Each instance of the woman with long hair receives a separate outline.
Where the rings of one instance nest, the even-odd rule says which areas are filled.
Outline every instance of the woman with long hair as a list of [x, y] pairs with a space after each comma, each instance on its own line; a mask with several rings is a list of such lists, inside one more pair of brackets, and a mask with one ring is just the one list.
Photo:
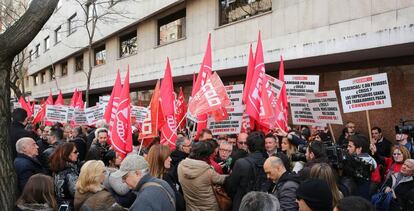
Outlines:
[[285, 154], [286, 154], [289, 159], [291, 169], [287, 169], [290, 171], [297, 173], [302, 169], [303, 169], [304, 163], [300, 161], [292, 161], [292, 155], [296, 153], [298, 151], [295, 145], [291, 143], [291, 142], [287, 137], [283, 137], [281, 143], [281, 151]]
[[25, 186], [21, 196], [17, 201], [17, 210], [25, 211], [34, 210], [52, 211], [57, 209], [57, 205], [56, 201], [55, 196], [54, 186], [52, 177], [42, 174], [36, 174], [31, 176]]
[[402, 166], [405, 161], [406, 160], [411, 158], [410, 153], [406, 147], [402, 145], [396, 145], [392, 147], [391, 152], [392, 153], [390, 157], [385, 157], [378, 155], [375, 145], [371, 144], [371, 151], [373, 154], [374, 159], [378, 162], [378, 163], [383, 165], [385, 169], [384, 177], [382, 178], [386, 179], [387, 176], [390, 171], [393, 175], [401, 171]]
[[149, 165], [149, 171], [152, 176], [163, 180], [167, 182], [174, 191], [176, 199], [176, 210], [185, 210], [185, 204], [184, 199], [180, 192], [179, 192], [177, 188], [178, 178], [177, 172], [173, 172], [169, 170], [172, 170], [176, 168], [171, 168], [171, 156], [170, 158], [171, 151], [169, 147], [165, 145], [157, 144], [159, 145], [153, 145], [150, 149], [146, 158]]
[[76, 191], [74, 201], [74, 206], [75, 210], [101, 210], [108, 209], [119, 206], [114, 198], [111, 193], [105, 190], [103, 185], [106, 175], [106, 170], [103, 161], [93, 160], [88, 161], [82, 166], [78, 180], [76, 183]]
[[78, 178], [79, 173], [77, 165], [78, 153], [74, 143], [68, 142], [62, 144], [58, 146], [51, 156], [49, 160], [50, 166], [51, 171], [53, 172], [56, 198], [59, 206], [62, 205], [68, 205], [70, 211], [73, 209], [73, 201], [75, 194], [75, 185]]
[[330, 166], [326, 163], [316, 163], [311, 169], [310, 173], [310, 177], [313, 178], [321, 179], [327, 182], [328, 185], [332, 193], [333, 199], [333, 206], [334, 208], [343, 197], [344, 197], [341, 191], [339, 190], [334, 172]]

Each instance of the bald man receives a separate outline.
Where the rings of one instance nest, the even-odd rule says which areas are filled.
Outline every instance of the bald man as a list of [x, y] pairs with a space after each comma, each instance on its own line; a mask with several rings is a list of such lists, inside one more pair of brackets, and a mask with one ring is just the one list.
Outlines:
[[294, 176], [294, 175], [287, 171], [284, 165], [282, 160], [280, 158], [271, 156], [264, 163], [263, 167], [268, 179], [272, 180], [275, 185], [271, 193], [276, 196], [279, 200], [280, 204], [282, 210], [298, 210], [298, 205], [296, 202], [296, 191], [299, 186], [299, 178]]
[[14, 161], [14, 165], [16, 173], [18, 178], [18, 182], [19, 190], [22, 191], [29, 178], [33, 175], [39, 173], [45, 173], [44, 169], [41, 164], [36, 157], [38, 154], [38, 147], [36, 143], [32, 138], [25, 137], [19, 139], [16, 143], [17, 156]]

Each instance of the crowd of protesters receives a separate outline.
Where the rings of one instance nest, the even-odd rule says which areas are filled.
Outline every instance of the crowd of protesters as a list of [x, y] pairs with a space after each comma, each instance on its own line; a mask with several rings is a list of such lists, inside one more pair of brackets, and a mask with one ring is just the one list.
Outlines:
[[396, 141], [385, 140], [379, 127], [372, 128], [372, 141], [359, 133], [354, 122], [348, 122], [336, 145], [328, 129], [303, 126], [298, 130], [283, 131], [279, 129], [265, 134], [259, 131], [245, 133], [214, 136], [209, 129], [203, 130], [196, 139], [190, 138], [186, 132], [179, 133], [174, 151], [165, 145], [161, 145], [158, 136], [151, 143], [142, 147], [135, 129], [133, 137], [134, 150], [124, 158], [108, 144], [109, 137], [107, 125], [104, 121], [100, 121], [94, 126], [83, 126], [73, 127], [69, 124], [63, 125], [59, 123], [49, 126], [32, 126], [28, 129], [26, 110], [16, 108], [13, 113], [13, 121], [10, 131], [10, 138], [20, 198], [16, 201], [16, 210], [190, 210], [226, 210], [259, 211], [263, 210], [338, 211], [352, 210], [359, 211], [368, 211], [376, 209], [370, 198], [379, 194], [389, 194], [391, 198], [386, 205], [387, 210], [399, 210], [406, 211], [414, 209], [414, 149], [409, 130], [396, 135]]

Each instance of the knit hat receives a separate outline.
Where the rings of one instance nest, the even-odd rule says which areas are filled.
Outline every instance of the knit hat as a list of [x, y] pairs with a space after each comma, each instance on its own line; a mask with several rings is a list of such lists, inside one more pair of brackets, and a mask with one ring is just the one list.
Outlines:
[[326, 181], [320, 179], [310, 178], [312, 179], [308, 179], [301, 183], [296, 192], [297, 198], [298, 200], [303, 199], [310, 208], [315, 211], [331, 211], [332, 209], [332, 205], [333, 197], [329, 187]]
[[119, 170], [112, 174], [111, 175], [115, 178], [120, 178], [127, 174], [128, 172], [133, 171], [146, 169], [148, 168], [148, 164], [144, 157], [140, 156], [137, 154], [129, 154], [121, 163]]

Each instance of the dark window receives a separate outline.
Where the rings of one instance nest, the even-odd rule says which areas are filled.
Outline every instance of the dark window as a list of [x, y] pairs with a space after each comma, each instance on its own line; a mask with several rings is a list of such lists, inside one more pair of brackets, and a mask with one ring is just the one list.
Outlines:
[[36, 54], [36, 58], [39, 57], [40, 53], [39, 52], [40, 48], [40, 44], [37, 44], [36, 47], [36, 52], [35, 52]]
[[61, 64], [61, 76], [67, 76], [68, 74], [68, 66], [67, 62], [65, 62]]
[[106, 52], [105, 45], [101, 45], [103, 46], [100, 46], [94, 49], [95, 55], [95, 63], [93, 64], [98, 65], [105, 64], [106, 60]]
[[59, 43], [61, 40], [61, 26], [59, 26], [59, 27], [55, 29], [55, 44]]
[[50, 49], [50, 39], [48, 35], [44, 40], [44, 47], [45, 45], [44, 49], [45, 47], [44, 51], [46, 51]]
[[46, 77], [45, 79], [46, 72], [44, 71], [40, 73], [40, 83], [45, 83], [46, 81]]
[[74, 22], [77, 14], [76, 13], [72, 15], [68, 20], [68, 35], [69, 35], [75, 32], [76, 31], [75, 27], [75, 23]]
[[180, 39], [184, 37], [185, 37], [186, 29], [186, 10], [184, 9], [158, 20], [158, 45], [160, 45]]
[[138, 32], [134, 31], [130, 33], [122, 36], [120, 38], [120, 57], [123, 57], [138, 53], [137, 52], [137, 33]]
[[82, 71], [83, 69], [84, 62], [84, 58], [83, 54], [78, 56], [75, 59], [75, 72]]
[[219, 25], [223, 25], [250, 17], [272, 10], [272, 0], [219, 0]]

